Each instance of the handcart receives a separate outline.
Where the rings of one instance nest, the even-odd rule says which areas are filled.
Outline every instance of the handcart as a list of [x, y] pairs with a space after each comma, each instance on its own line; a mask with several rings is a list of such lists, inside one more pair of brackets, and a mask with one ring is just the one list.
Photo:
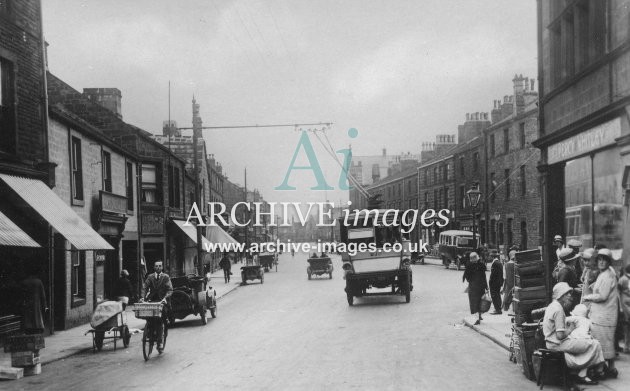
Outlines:
[[126, 315], [123, 310], [122, 302], [114, 301], [106, 301], [97, 305], [90, 322], [92, 329], [88, 330], [85, 334], [91, 333], [93, 338], [93, 351], [101, 351], [105, 339], [112, 339], [114, 343], [114, 350], [117, 350], [117, 340], [121, 338], [125, 349], [129, 344], [131, 335], [128, 327], [126, 323]]

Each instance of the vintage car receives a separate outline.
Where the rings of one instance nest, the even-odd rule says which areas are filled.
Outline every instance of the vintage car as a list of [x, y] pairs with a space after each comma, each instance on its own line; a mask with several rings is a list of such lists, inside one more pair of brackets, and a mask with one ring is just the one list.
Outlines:
[[262, 252], [258, 254], [258, 258], [261, 266], [263, 267], [265, 272], [267, 272], [274, 268], [274, 264], [275, 266], [275, 270], [277, 273], [277, 264], [278, 266], [277, 258], [277, 254], [274, 252]]
[[451, 263], [455, 264], [459, 271], [464, 264], [465, 254], [473, 251], [476, 247], [473, 242], [473, 233], [469, 231], [459, 230], [447, 230], [439, 234], [439, 243], [438, 252], [444, 266], [448, 269]]
[[309, 264], [307, 268], [307, 275], [309, 280], [311, 280], [313, 274], [314, 275], [320, 276], [328, 273], [329, 279], [332, 279], [333, 265], [331, 259], [327, 256], [322, 257], [311, 257], [307, 260]]
[[181, 277], [173, 277], [171, 281], [173, 285], [173, 292], [169, 300], [170, 310], [168, 319], [171, 326], [175, 324], [175, 319], [183, 319], [190, 315], [200, 315], [202, 325], [207, 324], [206, 312], [209, 308], [212, 318], [217, 317], [217, 310], [216, 291], [208, 284], [209, 280], [208, 276], [203, 277], [192, 274]]
[[[394, 223], [391, 218], [386, 221], [387, 225], [376, 222], [374, 218], [357, 219], [351, 214], [348, 221], [354, 221], [353, 225], [345, 226], [343, 219], [339, 221], [341, 240], [346, 245], [346, 249], [354, 248], [353, 250], [342, 252], [344, 275], [346, 282], [345, 290], [348, 304], [353, 306], [355, 297], [363, 297], [381, 295], [403, 295], [407, 303], [410, 302], [413, 285], [410, 258], [404, 256], [408, 251], [403, 244], [404, 240], [401, 234], [399, 221]], [[392, 288], [387, 291], [382, 288]], [[385, 213], [383, 209], [378, 213]]]

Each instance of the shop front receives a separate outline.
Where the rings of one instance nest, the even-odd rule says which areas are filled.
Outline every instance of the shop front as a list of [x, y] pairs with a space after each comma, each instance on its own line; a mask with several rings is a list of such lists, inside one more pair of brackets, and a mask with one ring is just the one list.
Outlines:
[[630, 165], [629, 137], [621, 137], [629, 133], [627, 116], [622, 115], [585, 129], [567, 138], [548, 145], [546, 149], [547, 165], [544, 169], [545, 213], [545, 237], [547, 257], [552, 265], [556, 261], [550, 239], [555, 235], [562, 235], [566, 241], [576, 239], [582, 242], [582, 249], [598, 246], [604, 246], [612, 250], [616, 261], [616, 266], [620, 268], [623, 255], [628, 253], [628, 248], [624, 249], [624, 242], [628, 247], [628, 197], [624, 197], [628, 192], [627, 178]]

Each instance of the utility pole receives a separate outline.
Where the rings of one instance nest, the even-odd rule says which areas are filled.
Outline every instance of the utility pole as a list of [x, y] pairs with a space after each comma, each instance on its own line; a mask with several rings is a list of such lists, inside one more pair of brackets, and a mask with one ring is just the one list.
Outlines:
[[[200, 195], [200, 190], [198, 152], [198, 142], [202, 127], [202, 121], [199, 115], [199, 107], [193, 95], [192, 105], [193, 113], [192, 123], [193, 121], [193, 160], [194, 182], [194, 195], [196, 204], [203, 211], [205, 207], [201, 204]], [[196, 237], [197, 269], [198, 275], [203, 275], [203, 259], [202, 238], [201, 227], [198, 223], [196, 226]]]

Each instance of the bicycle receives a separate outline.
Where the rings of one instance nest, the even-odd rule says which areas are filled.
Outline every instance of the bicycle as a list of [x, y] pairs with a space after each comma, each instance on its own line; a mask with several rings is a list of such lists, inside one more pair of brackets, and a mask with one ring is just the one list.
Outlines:
[[135, 303], [134, 311], [136, 318], [142, 319], [146, 319], [146, 323], [144, 329], [142, 339], [142, 348], [145, 361], [149, 359], [154, 347], [158, 342], [159, 329], [163, 327], [162, 350], [158, 350], [160, 355], [163, 351], [166, 344], [168, 333], [168, 324], [164, 321], [163, 316], [164, 304], [161, 302], [147, 303], [145, 302]]

